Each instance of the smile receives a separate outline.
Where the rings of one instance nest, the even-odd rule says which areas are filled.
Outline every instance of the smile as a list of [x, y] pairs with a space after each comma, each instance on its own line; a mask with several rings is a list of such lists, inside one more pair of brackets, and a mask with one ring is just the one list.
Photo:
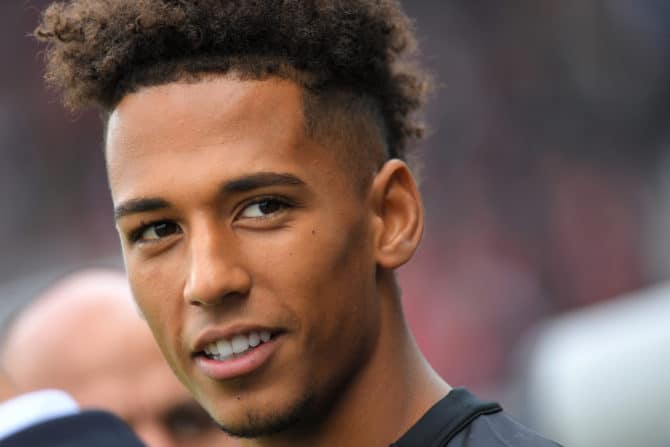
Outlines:
[[215, 380], [228, 380], [247, 375], [263, 367], [269, 363], [282, 343], [284, 336], [282, 331], [274, 331], [263, 329], [242, 329], [234, 332], [230, 331], [228, 335], [208, 336], [209, 340], [201, 344], [202, 348], [194, 353], [193, 359], [197, 368], [206, 376]]
[[219, 361], [224, 361], [246, 352], [258, 346], [271, 340], [272, 336], [269, 331], [253, 331], [246, 334], [238, 334], [228, 339], [222, 339], [208, 344], [204, 349], [204, 353], [208, 358]]

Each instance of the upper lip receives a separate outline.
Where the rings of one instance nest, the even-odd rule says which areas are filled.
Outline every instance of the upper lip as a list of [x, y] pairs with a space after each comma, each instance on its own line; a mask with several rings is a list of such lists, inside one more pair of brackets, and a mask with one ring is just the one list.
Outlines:
[[279, 333], [279, 329], [269, 327], [255, 324], [236, 324], [221, 328], [208, 328], [201, 332], [196, 338], [192, 350], [192, 354], [195, 355], [204, 351], [207, 345], [220, 340], [224, 339], [231, 340], [235, 335], [242, 334], [248, 334], [251, 332], [257, 332], [266, 331], [270, 332], [273, 336]]

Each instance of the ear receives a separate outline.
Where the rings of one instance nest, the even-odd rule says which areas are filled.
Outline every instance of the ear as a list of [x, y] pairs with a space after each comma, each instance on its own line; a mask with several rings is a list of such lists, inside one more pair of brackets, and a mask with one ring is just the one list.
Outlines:
[[375, 214], [374, 225], [375, 260], [379, 266], [389, 269], [396, 269], [408, 261], [412, 256], [419, 244], [423, 233], [424, 221], [424, 215], [420, 195], [413, 177], [407, 165], [400, 160], [394, 159], [385, 163], [374, 179], [370, 191], [373, 208]]

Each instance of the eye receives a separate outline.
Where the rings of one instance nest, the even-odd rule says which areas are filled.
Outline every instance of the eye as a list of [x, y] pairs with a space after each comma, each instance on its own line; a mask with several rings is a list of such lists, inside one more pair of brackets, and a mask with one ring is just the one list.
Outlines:
[[155, 241], [176, 234], [181, 233], [181, 228], [175, 222], [167, 221], [160, 221], [162, 222], [157, 222], [146, 225], [135, 231], [131, 236], [131, 240], [134, 242], [148, 242]]
[[241, 217], [246, 218], [264, 218], [283, 210], [289, 206], [285, 201], [275, 198], [266, 198], [253, 202], [245, 207], [240, 214]]

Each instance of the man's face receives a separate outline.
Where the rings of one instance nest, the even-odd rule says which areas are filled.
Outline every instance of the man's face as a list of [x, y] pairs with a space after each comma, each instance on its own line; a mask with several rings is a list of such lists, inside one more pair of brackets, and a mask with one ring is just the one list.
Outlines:
[[172, 369], [216, 420], [229, 432], [247, 436], [261, 436], [293, 426], [300, 419], [322, 415], [348, 381], [364, 368], [378, 339], [380, 304], [376, 292], [372, 229], [373, 210], [333, 151], [305, 136], [300, 88], [291, 82], [278, 80], [244, 81], [228, 76], [195, 83], [175, 83], [143, 89], [126, 97], [112, 113], [107, 138], [108, 171], [126, 265], [134, 295]]

